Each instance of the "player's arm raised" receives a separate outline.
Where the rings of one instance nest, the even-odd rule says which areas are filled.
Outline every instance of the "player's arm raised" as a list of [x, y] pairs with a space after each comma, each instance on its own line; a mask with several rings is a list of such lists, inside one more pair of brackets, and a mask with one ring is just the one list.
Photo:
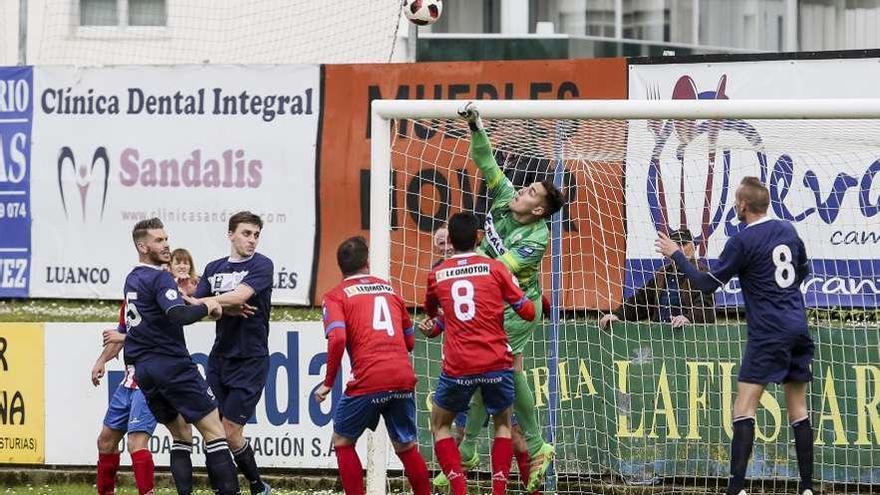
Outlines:
[[738, 239], [734, 237], [729, 239], [718, 259], [719, 263], [715, 270], [708, 272], [703, 272], [689, 261], [679, 246], [664, 233], [660, 232], [659, 237], [655, 243], [656, 251], [671, 258], [679, 269], [688, 277], [696, 288], [705, 292], [712, 292], [737, 274], [742, 264], [742, 250]]
[[483, 127], [479, 112], [474, 102], [468, 102], [460, 108], [458, 112], [461, 117], [467, 120], [472, 136], [470, 154], [477, 167], [485, 178], [491, 198], [491, 206], [506, 206], [515, 194], [515, 190], [509, 179], [505, 176], [494, 157], [493, 151], [488, 136]]
[[518, 285], [515, 278], [505, 267], [493, 264], [493, 274], [500, 283], [502, 291], [502, 295], [505, 300], [516, 312], [523, 320], [530, 321], [534, 321], [536, 314], [536, 309], [533, 302], [528, 298]]
[[324, 401], [332, 388], [341, 366], [342, 359], [346, 346], [346, 327], [343, 308], [341, 302], [331, 295], [327, 295], [324, 300], [324, 322], [325, 336], [328, 342], [327, 347], [327, 365], [325, 378], [322, 383], [315, 391], [316, 402], [320, 403]]

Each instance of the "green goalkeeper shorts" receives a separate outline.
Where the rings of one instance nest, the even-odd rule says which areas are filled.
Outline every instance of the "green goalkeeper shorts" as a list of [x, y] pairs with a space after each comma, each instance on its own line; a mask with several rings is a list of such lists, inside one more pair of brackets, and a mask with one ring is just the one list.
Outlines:
[[509, 342], [513, 355], [519, 355], [523, 353], [526, 346], [531, 340], [533, 335], [540, 327], [542, 320], [542, 314], [543, 308], [540, 294], [535, 298], [530, 298], [535, 306], [535, 317], [533, 321], [527, 321], [520, 318], [512, 308], [508, 307], [504, 316], [504, 326], [508, 336]]

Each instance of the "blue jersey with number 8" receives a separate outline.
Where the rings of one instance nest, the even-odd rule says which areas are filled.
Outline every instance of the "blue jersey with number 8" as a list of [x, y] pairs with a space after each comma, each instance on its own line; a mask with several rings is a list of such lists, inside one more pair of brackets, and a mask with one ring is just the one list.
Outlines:
[[791, 335], [807, 333], [807, 321], [803, 295], [800, 288], [802, 282], [809, 273], [808, 261], [804, 245], [791, 223], [764, 217], [748, 226], [728, 240], [715, 266], [708, 274], [720, 284], [725, 283], [732, 277], [738, 274], [744, 300], [749, 339], [754, 342], [767, 342], [786, 338]]

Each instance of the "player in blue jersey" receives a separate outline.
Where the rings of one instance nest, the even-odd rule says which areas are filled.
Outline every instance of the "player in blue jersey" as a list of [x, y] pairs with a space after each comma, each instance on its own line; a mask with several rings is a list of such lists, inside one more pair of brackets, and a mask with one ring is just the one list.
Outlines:
[[216, 338], [209, 357], [207, 379], [219, 402], [223, 425], [236, 463], [249, 483], [252, 494], [269, 494], [271, 488], [261, 480], [252, 449], [243, 434], [244, 426], [254, 413], [267, 380], [269, 365], [268, 339], [274, 269], [273, 263], [268, 257], [256, 252], [263, 224], [260, 216], [244, 210], [231, 216], [228, 223], [228, 236], [231, 248], [230, 255], [211, 262], [207, 265], [193, 297], [216, 301], [223, 306], [225, 313], [216, 323]]
[[714, 290], [738, 274], [745, 305], [748, 338], [740, 369], [733, 415], [733, 436], [731, 450], [731, 476], [727, 490], [728, 495], [744, 495], [745, 475], [754, 440], [756, 410], [766, 385], [771, 382], [783, 383], [789, 421], [792, 427], [800, 476], [800, 494], [812, 495], [813, 437], [806, 401], [808, 383], [812, 380], [811, 365], [814, 349], [813, 341], [809, 334], [803, 296], [799, 286], [810, 271], [804, 244], [791, 224], [785, 221], [771, 219], [766, 215], [770, 200], [768, 189], [756, 177], [745, 177], [736, 192], [736, 212], [739, 219], [746, 227], [728, 240], [714, 268], [707, 273], [702, 272], [687, 259], [678, 245], [662, 233], [656, 243], [657, 251], [671, 258], [697, 288], [707, 292]]
[[156, 420], [168, 428], [176, 445], [192, 445], [192, 431], [190, 425], [195, 425], [203, 437], [208, 475], [215, 493], [229, 495], [240, 494], [235, 468], [219, 415], [216, 401], [186, 347], [183, 326], [193, 323], [207, 316], [219, 319], [223, 310], [215, 300], [193, 305], [186, 305], [172, 276], [161, 266], [170, 262], [170, 250], [163, 224], [157, 217], [139, 222], [134, 226], [132, 237], [139, 256], [139, 263], [125, 279], [125, 317], [127, 330], [124, 345], [124, 357], [126, 365], [134, 365], [136, 379]]

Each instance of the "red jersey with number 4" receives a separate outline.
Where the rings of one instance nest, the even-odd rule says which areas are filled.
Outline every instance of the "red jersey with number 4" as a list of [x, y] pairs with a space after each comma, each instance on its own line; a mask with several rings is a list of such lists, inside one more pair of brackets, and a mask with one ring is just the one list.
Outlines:
[[345, 332], [345, 344], [352, 367], [352, 379], [347, 383], [345, 393], [350, 396], [385, 391], [414, 391], [416, 380], [405, 339], [412, 336], [414, 328], [411, 319], [403, 301], [394, 291], [387, 281], [370, 275], [360, 275], [347, 278], [323, 296], [325, 335], [330, 338], [332, 332]]
[[513, 368], [513, 358], [504, 327], [504, 311], [509, 303], [525, 320], [532, 320], [535, 315], [534, 306], [519, 287], [510, 271], [499, 261], [474, 254], [455, 255], [435, 267], [429, 275], [424, 309], [429, 316], [435, 317], [442, 308], [442, 314], [437, 323], [438, 330], [445, 332], [443, 347], [443, 371], [448, 375], [457, 377]]

